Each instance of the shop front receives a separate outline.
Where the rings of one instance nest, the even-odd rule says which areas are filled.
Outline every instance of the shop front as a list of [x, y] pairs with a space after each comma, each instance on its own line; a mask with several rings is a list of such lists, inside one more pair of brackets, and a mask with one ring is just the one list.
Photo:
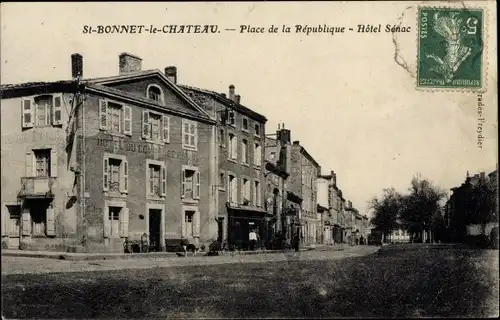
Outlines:
[[249, 250], [249, 234], [252, 230], [256, 232], [258, 237], [257, 248], [260, 248], [264, 246], [272, 236], [272, 224], [274, 223], [271, 216], [266, 211], [259, 208], [251, 207], [242, 206], [238, 207], [228, 207], [228, 245], [231, 250]]

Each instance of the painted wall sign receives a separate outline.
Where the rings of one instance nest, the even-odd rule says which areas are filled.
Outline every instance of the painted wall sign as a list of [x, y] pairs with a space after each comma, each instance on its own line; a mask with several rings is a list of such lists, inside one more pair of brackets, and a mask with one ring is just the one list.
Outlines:
[[131, 142], [127, 141], [121, 137], [117, 137], [112, 139], [97, 138], [97, 146], [114, 152], [118, 151], [136, 153], [140, 153], [148, 155], [153, 155], [157, 157], [165, 157], [173, 159], [187, 160], [189, 161], [198, 162], [198, 158], [192, 151], [182, 150], [176, 150], [168, 149], [167, 146], [144, 142], [143, 143]]
[[38, 132], [33, 131], [24, 134], [12, 135], [7, 135], [2, 137], [1, 140], [2, 144], [8, 145], [11, 144], [25, 144], [37, 142], [46, 141], [52, 143], [56, 142], [57, 143], [65, 143], [66, 139], [64, 135], [60, 132]]

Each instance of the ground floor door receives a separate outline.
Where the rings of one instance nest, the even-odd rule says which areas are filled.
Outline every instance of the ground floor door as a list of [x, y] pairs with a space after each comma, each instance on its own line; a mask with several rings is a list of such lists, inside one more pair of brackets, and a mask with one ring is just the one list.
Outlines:
[[150, 209], [149, 212], [149, 234], [150, 240], [149, 238], [150, 246], [151, 250], [156, 251], [156, 252], [161, 251], [161, 216], [162, 210], [156, 209]]

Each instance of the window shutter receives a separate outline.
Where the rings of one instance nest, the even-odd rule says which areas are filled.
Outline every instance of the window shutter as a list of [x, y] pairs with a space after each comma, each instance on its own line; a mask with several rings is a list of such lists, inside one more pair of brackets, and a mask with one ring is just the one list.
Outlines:
[[132, 110], [130, 106], [124, 106], [123, 109], [124, 115], [123, 119], [124, 119], [123, 129], [123, 133], [127, 135], [131, 135], [132, 133]]
[[120, 236], [123, 237], [128, 237], [129, 216], [129, 208], [122, 208], [121, 212], [120, 213]]
[[167, 143], [171, 142], [170, 141], [170, 118], [167, 116], [163, 116], [163, 141]]
[[108, 191], [109, 173], [109, 169], [108, 160], [110, 160], [106, 157], [104, 157], [103, 162], [103, 191]]
[[30, 212], [28, 208], [24, 208], [23, 210], [22, 217], [22, 234], [23, 236], [27, 236], [31, 235], [31, 217]]
[[199, 237], [200, 233], [200, 212], [198, 211], [196, 211], [193, 216], [193, 236], [195, 237]]
[[167, 180], [167, 176], [166, 171], [167, 169], [165, 164], [162, 164], [161, 169], [161, 180], [161, 194], [162, 196], [166, 196]]
[[107, 130], [108, 125], [107, 124], [107, 108], [108, 104], [106, 100], [100, 100], [99, 103], [99, 118], [100, 124], [99, 126], [100, 130]]
[[22, 128], [32, 128], [34, 124], [34, 107], [31, 100], [29, 99], [25, 99], [21, 101], [22, 105]]
[[121, 165], [122, 173], [121, 182], [120, 184], [121, 192], [126, 193], [128, 192], [128, 162], [127, 160], [123, 160]]
[[244, 180], [245, 179], [241, 178], [240, 195], [240, 203], [243, 204], [245, 196], [245, 195], [244, 188], [245, 190]]
[[33, 177], [33, 169], [34, 157], [32, 151], [28, 151], [27, 153], [26, 151], [25, 166], [25, 177]]
[[51, 149], [51, 159], [50, 157], [51, 167], [50, 176], [53, 177], [57, 177], [58, 169], [58, 159], [57, 150], [55, 149]]
[[190, 145], [196, 148], [197, 148], [197, 123], [190, 123], [190, 134], [191, 132], [190, 139]]
[[46, 235], [49, 236], [55, 236], [55, 209], [51, 208], [50, 208], [46, 210]]
[[194, 197], [195, 199], [199, 199], [200, 197], [200, 172], [197, 170], [194, 177], [195, 178], [194, 193]]
[[7, 206], [3, 205], [5, 206], [2, 206], [2, 215], [1, 220], [2, 224], [1, 226], [2, 236], [7, 236], [9, 232], [10, 222], [10, 214]]
[[186, 235], [186, 224], [185, 222], [186, 218], [186, 214], [183, 210], [181, 218], [181, 237], [185, 237]]
[[147, 195], [151, 195], [153, 192], [151, 185], [151, 168], [149, 164], [147, 162], [146, 167], [146, 175], [147, 191]]
[[183, 169], [181, 171], [181, 182], [182, 180], [181, 187], [181, 198], [184, 198], [185, 194], [186, 184], [186, 171], [187, 170]]
[[185, 146], [186, 144], [186, 133], [187, 135], [186, 128], [186, 123], [184, 119], [182, 121], [182, 146]]
[[104, 238], [108, 238], [110, 236], [111, 222], [109, 218], [109, 207], [107, 206], [105, 206], [103, 212], [103, 234]]
[[149, 112], [145, 110], [143, 110], [142, 117], [142, 138], [147, 139], [151, 138], [150, 137], [150, 125], [149, 116]]
[[228, 194], [227, 201], [227, 202], [231, 203], [232, 201], [232, 186], [230, 178], [230, 175], [226, 173], [227, 175], [227, 181], [226, 186]]
[[57, 95], [54, 97], [53, 108], [53, 113], [52, 117], [53, 121], [52, 125], [58, 125], [62, 124], [62, 97], [61, 95]]

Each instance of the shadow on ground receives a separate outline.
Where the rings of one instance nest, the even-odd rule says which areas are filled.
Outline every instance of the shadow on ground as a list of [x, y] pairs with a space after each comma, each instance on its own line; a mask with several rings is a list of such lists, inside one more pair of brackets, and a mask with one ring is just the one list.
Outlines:
[[3, 313], [6, 318], [139, 318], [169, 317], [194, 318], [209, 317], [213, 318], [284, 317], [416, 317], [429, 316], [486, 317], [498, 314], [498, 310], [491, 310], [492, 306], [498, 307], [498, 287], [498, 264], [492, 266], [492, 252], [481, 250], [444, 249], [440, 250], [389, 250], [383, 253], [369, 256], [330, 261], [293, 261], [245, 264], [232, 264], [188, 267], [61, 274], [2, 276]]

